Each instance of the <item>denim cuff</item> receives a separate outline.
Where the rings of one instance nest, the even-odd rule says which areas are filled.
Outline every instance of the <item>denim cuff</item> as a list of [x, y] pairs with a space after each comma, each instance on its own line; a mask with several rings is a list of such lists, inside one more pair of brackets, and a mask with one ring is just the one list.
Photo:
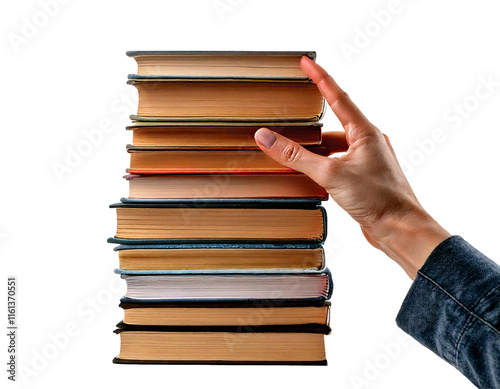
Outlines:
[[[463, 357], [475, 343], [474, 336], [482, 331], [487, 331], [491, 339], [496, 339], [500, 328], [498, 309], [500, 278], [500, 267], [459, 236], [452, 236], [439, 244], [430, 255], [418, 274], [403, 303], [396, 319], [398, 326], [422, 344], [463, 372], [465, 368]], [[469, 376], [472, 381], [478, 381]], [[473, 335], [469, 333], [474, 330]]]

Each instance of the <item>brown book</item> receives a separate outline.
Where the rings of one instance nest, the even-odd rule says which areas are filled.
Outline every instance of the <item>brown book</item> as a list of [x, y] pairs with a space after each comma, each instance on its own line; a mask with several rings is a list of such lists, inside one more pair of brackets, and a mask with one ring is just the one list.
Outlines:
[[283, 269], [296, 270], [301, 269], [318, 270], [324, 268], [324, 256], [322, 247], [312, 248], [279, 248], [273, 249], [244, 247], [240, 248], [205, 248], [185, 247], [181, 249], [175, 248], [138, 248], [138, 246], [131, 246], [123, 245], [118, 250], [120, 268], [124, 270], [194, 270], [201, 269], [205, 270], [228, 269]]
[[156, 79], [152, 80], [137, 79], [128, 81], [137, 88], [139, 94], [138, 117], [163, 118], [170, 120], [207, 121], [227, 120], [232, 121], [318, 121], [322, 115], [324, 106], [323, 97], [314, 83], [306, 81], [298, 81], [294, 82], [285, 80], [265, 81], [235, 81], [188, 79]]
[[188, 207], [174, 204], [170, 207], [142, 204], [130, 204], [120, 203], [110, 205], [117, 210], [117, 232], [115, 237], [121, 239], [138, 240], [195, 241], [199, 240], [208, 241], [237, 241], [274, 242], [278, 241], [293, 242], [320, 242], [324, 240], [326, 233], [325, 211], [321, 206], [308, 209], [289, 208], [263, 208], [258, 204], [252, 208], [196, 206]]
[[281, 78], [308, 79], [300, 67], [300, 60], [303, 55], [315, 60], [316, 52], [286, 51], [277, 52], [269, 51], [159, 51], [130, 51], [126, 54], [135, 59], [138, 66], [137, 74], [130, 77], [161, 77], [167, 75], [174, 75], [180, 77], [196, 76], [226, 78]]
[[159, 146], [182, 147], [204, 147], [258, 148], [254, 138], [255, 132], [262, 127], [268, 128], [302, 145], [318, 145], [321, 141], [321, 123], [285, 123], [281, 125], [276, 123], [263, 123], [255, 124], [234, 122], [230, 123], [190, 122], [135, 122], [126, 128], [133, 131], [133, 146]]
[[311, 326], [273, 326], [253, 327], [249, 330], [245, 330], [239, 327], [226, 328], [206, 327], [198, 327], [190, 331], [190, 327], [132, 326], [122, 324], [115, 332], [120, 333], [121, 345], [119, 356], [113, 360], [114, 363], [151, 364], [275, 364], [298, 365], [302, 364], [319, 365], [327, 365], [324, 340], [324, 334], [330, 330], [325, 327]]
[[307, 304], [294, 302], [290, 304], [282, 301], [275, 302], [271, 301], [256, 301], [252, 303], [238, 302], [230, 303], [226, 302], [178, 303], [150, 303], [146, 301], [136, 302], [124, 302], [119, 303], [124, 312], [124, 324], [136, 325], [177, 326], [238, 326], [265, 325], [299, 325], [312, 324], [329, 325], [329, 315], [330, 303], [325, 301]]
[[125, 175], [129, 183], [129, 198], [138, 199], [196, 199], [205, 198], [228, 199], [285, 198], [327, 200], [328, 196], [326, 190], [304, 174], [299, 173], [295, 174], [207, 174], [203, 175], [195, 174], [177, 175], [173, 174], [165, 175]]
[[[207, 174], [230, 173], [297, 173], [296, 171], [275, 161], [260, 150], [243, 149], [183, 148], [134, 146], [128, 145], [127, 150], [130, 154], [130, 167], [127, 172], [133, 174]], [[320, 155], [328, 156], [328, 151], [325, 147], [309, 146], [309, 150]]]

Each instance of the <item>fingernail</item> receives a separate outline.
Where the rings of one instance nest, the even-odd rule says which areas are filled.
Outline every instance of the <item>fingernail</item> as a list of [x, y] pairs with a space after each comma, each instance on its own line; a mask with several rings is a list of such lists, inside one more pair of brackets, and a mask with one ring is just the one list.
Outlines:
[[265, 147], [269, 149], [273, 146], [277, 139], [275, 133], [265, 128], [261, 128], [256, 132], [255, 137], [257, 141]]

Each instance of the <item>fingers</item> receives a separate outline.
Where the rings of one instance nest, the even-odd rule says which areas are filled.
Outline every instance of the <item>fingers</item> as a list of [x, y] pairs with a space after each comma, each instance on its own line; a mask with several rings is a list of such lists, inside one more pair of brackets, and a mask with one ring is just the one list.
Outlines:
[[321, 145], [329, 150], [329, 154], [340, 152], [345, 152], [348, 150], [348, 146], [346, 138], [346, 133], [343, 131], [330, 131], [326, 132], [322, 132], [322, 136]]
[[[366, 135], [363, 131], [368, 132], [374, 130], [373, 126], [365, 124], [370, 124], [368, 120], [350, 98], [337, 84], [334, 80], [323, 68], [307, 57], [303, 56], [301, 60], [300, 65], [305, 74], [316, 84], [335, 114], [338, 118], [346, 131], [349, 143], [353, 143], [359, 137]], [[351, 133], [351, 129], [357, 129], [356, 133]]]
[[317, 182], [321, 178], [320, 175], [323, 170], [321, 167], [328, 163], [329, 158], [315, 154], [307, 150], [295, 142], [291, 140], [273, 132], [266, 128], [261, 128], [256, 132], [255, 137], [256, 142], [263, 152], [281, 164], [300, 172], [304, 173]]

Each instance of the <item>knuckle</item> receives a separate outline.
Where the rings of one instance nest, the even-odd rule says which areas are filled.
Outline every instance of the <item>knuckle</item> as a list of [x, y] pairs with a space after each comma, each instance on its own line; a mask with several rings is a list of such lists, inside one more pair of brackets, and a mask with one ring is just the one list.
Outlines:
[[339, 95], [339, 99], [345, 100], [349, 100], [350, 98], [350, 97], [347, 92], [346, 92], [342, 90]]
[[340, 102], [344, 101], [348, 101], [351, 99], [350, 98], [347, 92], [346, 92], [342, 90], [338, 92], [333, 92], [328, 96], [327, 100], [330, 106], [332, 106], [339, 103]]
[[351, 129], [351, 133], [355, 135], [360, 143], [365, 143], [378, 142], [385, 141], [385, 136], [378, 128], [374, 126], [370, 126], [369, 130], [367, 131], [366, 127], [360, 126], [356, 126]]
[[300, 146], [293, 144], [288, 144], [283, 148], [282, 155], [283, 161], [290, 164], [295, 162], [299, 160], [300, 159], [302, 154]]
[[380, 138], [385, 138], [386, 136], [378, 127], [374, 126], [373, 125], [373, 130], [375, 135]]
[[326, 72], [322, 73], [319, 79], [316, 83], [317, 84], [318, 84], [329, 81], [329, 80], [333, 78], [327, 73]]

